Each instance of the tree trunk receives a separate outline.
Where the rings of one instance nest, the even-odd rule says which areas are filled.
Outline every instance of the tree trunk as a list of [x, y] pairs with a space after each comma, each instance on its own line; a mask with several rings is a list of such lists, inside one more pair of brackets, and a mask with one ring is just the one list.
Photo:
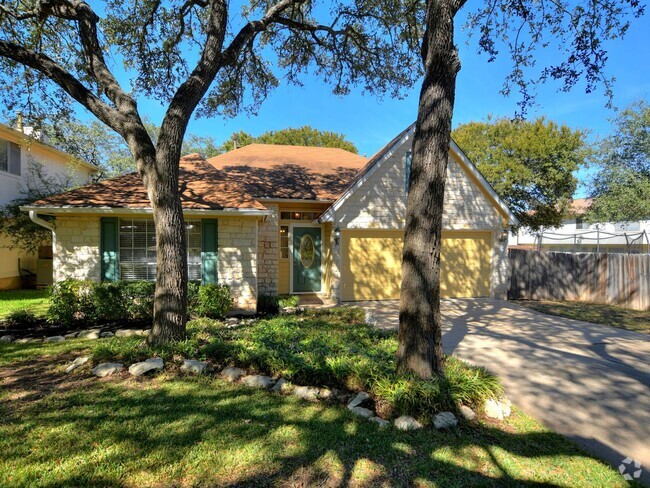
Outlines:
[[178, 151], [170, 151], [159, 147], [156, 156], [156, 168], [153, 174], [146, 174], [144, 179], [152, 206], [156, 235], [157, 267], [153, 328], [147, 340], [148, 344], [155, 344], [184, 339], [186, 335], [187, 307], [187, 285], [188, 279], [185, 225], [178, 186], [179, 176]]
[[456, 75], [460, 68], [458, 54], [453, 42], [453, 19], [455, 12], [450, 2], [429, 0], [427, 4], [426, 27], [422, 48], [422, 57], [425, 73], [420, 95], [417, 120], [415, 129], [406, 216], [406, 224], [404, 241], [399, 323], [399, 344], [397, 356], [397, 368], [400, 373], [411, 372], [424, 379], [443, 374], [443, 359], [440, 306], [440, 260], [443, 206], [445, 184], [455, 92]]

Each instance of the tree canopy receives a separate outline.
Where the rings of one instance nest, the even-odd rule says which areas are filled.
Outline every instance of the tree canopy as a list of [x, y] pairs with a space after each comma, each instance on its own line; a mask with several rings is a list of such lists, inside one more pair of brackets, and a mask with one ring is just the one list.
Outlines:
[[587, 219], [592, 222], [626, 222], [650, 218], [650, 105], [644, 100], [639, 100], [620, 113], [612, 122], [611, 133], [601, 141], [598, 150], [598, 162], [600, 167], [590, 185], [591, 190], [590, 194], [594, 200], [587, 213]]
[[452, 137], [520, 220], [521, 224], [534, 230], [544, 227], [555, 227], [560, 225], [577, 185], [576, 171], [587, 164], [589, 152], [585, 139], [586, 133], [541, 117], [531, 121], [488, 118], [487, 122], [472, 122], [461, 125], [452, 132]]
[[[62, 150], [76, 157], [99, 167], [101, 171], [99, 179], [108, 178], [136, 170], [136, 163], [124, 140], [116, 133], [103, 124], [95, 120], [84, 122], [74, 118], [66, 120], [60, 120], [54, 125], [46, 126], [45, 131], [50, 137], [50, 143]], [[223, 149], [212, 136], [201, 136], [189, 133], [185, 137], [182, 144], [181, 154], [199, 153], [211, 157], [222, 153]], [[156, 141], [161, 128], [145, 117], [144, 125], [152, 141]]]
[[[6, 112], [22, 111], [30, 120], [69, 119], [77, 102], [123, 138], [131, 153], [150, 200], [155, 227], [157, 266], [153, 329], [147, 340], [151, 344], [185, 338], [187, 315], [187, 257], [183, 213], [179, 191], [179, 163], [185, 134], [191, 115], [232, 117], [244, 110], [255, 111], [281, 78], [296, 85], [307, 71], [317, 74], [336, 94], [345, 94], [355, 85], [372, 94], [398, 96], [415, 82], [422, 68], [411, 62], [419, 44], [422, 13], [417, 0], [404, 3], [385, 0], [346, 0], [332, 4], [298, 0], [264, 0], [232, 5], [223, 0], [110, 0], [97, 7], [81, 0], [36, 0], [32, 2], [0, 2], [0, 97]], [[137, 99], [155, 100], [167, 107], [156, 138], [148, 132]]]
[[253, 143], [287, 145], [311, 146], [343, 149], [357, 154], [358, 150], [356, 146], [346, 138], [345, 134], [328, 131], [319, 130], [307, 125], [297, 128], [288, 128], [275, 131], [267, 131], [256, 137], [242, 131], [233, 134], [229, 140], [224, 143], [223, 148], [226, 152], [235, 148], [235, 142], [237, 147], [242, 147]]
[[[54, 126], [49, 126], [45, 129], [51, 139], [50, 143], [64, 151], [96, 166], [102, 170], [98, 178], [107, 178], [134, 171], [136, 167], [134, 159], [124, 141], [113, 131], [95, 120], [84, 122], [74, 119], [60, 121]], [[190, 133], [184, 137], [181, 154], [199, 153], [208, 158], [222, 154], [235, 148], [235, 141], [238, 148], [254, 143], [327, 147], [344, 149], [357, 154], [358, 150], [354, 144], [346, 139], [344, 134], [328, 131], [317, 130], [309, 126], [298, 128], [288, 128], [275, 131], [267, 131], [256, 137], [243, 131], [234, 133], [220, 145], [213, 136], [204, 136]], [[144, 124], [153, 141], [157, 140], [161, 128], [146, 118]]]

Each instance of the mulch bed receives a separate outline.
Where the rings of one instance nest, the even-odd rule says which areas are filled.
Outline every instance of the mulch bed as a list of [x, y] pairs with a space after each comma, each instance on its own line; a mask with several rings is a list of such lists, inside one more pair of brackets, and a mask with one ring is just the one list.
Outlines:
[[6, 327], [0, 322], [0, 335], [11, 335], [18, 339], [24, 338], [35, 339], [42, 339], [46, 337], [57, 336], [59, 335], [64, 336], [71, 333], [83, 331], [90, 329], [99, 329], [102, 331], [107, 331], [114, 332], [119, 329], [147, 329], [151, 328], [151, 320], [132, 320], [132, 319], [95, 324], [91, 324], [80, 322], [69, 326], [48, 323], [44, 318], [26, 327], [16, 328]]

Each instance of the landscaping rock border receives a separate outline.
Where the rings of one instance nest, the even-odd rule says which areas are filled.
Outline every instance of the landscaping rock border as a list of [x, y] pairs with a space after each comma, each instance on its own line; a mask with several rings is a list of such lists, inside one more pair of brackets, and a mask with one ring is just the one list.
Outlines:
[[[302, 400], [313, 402], [336, 402], [346, 405], [351, 414], [375, 422], [381, 429], [391, 425], [390, 421], [381, 418], [375, 412], [374, 400], [371, 395], [364, 391], [354, 392], [344, 392], [334, 388], [294, 385], [284, 378], [272, 377], [256, 374], [249, 374], [242, 368], [227, 366], [218, 373], [219, 377], [231, 383], [237, 382], [248, 387], [283, 394], [290, 394]], [[75, 337], [94, 339], [105, 337], [147, 336], [150, 330], [142, 329], [119, 329], [114, 333], [97, 329], [89, 329], [78, 333], [74, 333]], [[504, 397], [499, 399], [490, 399], [486, 401], [483, 411], [487, 417], [502, 420], [511, 414], [511, 401]], [[127, 369], [132, 376], [139, 377], [151, 371], [159, 371], [164, 369], [164, 362], [162, 358], [150, 358], [131, 365]], [[450, 429], [458, 426], [458, 420], [454, 412], [440, 412], [433, 417], [433, 425], [437, 430]], [[207, 362], [184, 358], [179, 370], [185, 373], [201, 375], [212, 369]], [[120, 373], [124, 368], [124, 364], [107, 362], [96, 365], [91, 371], [94, 376], [104, 377]], [[406, 415], [396, 418], [392, 424], [397, 430], [408, 431], [421, 429], [423, 425], [413, 417]], [[476, 413], [466, 405], [458, 405], [458, 413], [466, 422], [476, 419]], [[84, 365], [90, 360], [89, 356], [77, 357], [65, 370], [67, 374]], [[63, 336], [52, 336], [43, 340], [47, 342], [60, 342], [67, 339]], [[246, 319], [229, 318], [230, 326], [242, 325]], [[1, 342], [10, 342], [14, 340], [14, 336], [6, 335], [0, 338]], [[32, 340], [24, 338], [15, 342], [28, 342]]]

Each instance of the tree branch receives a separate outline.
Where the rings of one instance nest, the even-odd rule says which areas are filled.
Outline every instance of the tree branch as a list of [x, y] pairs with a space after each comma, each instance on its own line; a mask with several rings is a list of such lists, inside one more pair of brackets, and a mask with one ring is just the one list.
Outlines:
[[[192, 113], [209, 88], [219, 70], [224, 67], [233, 63], [245, 47], [249, 43], [287, 8], [294, 4], [303, 2], [305, 0], [282, 0], [268, 9], [264, 16], [260, 20], [248, 22], [235, 37], [229, 46], [223, 51], [223, 44], [226, 32], [228, 9], [227, 3], [223, 0], [212, 0], [208, 3], [211, 10], [209, 18], [205, 45], [200, 58], [196, 66], [188, 78], [178, 89], [173, 97], [168, 110], [161, 126], [161, 133], [166, 135], [159, 140], [170, 147], [183, 137], [186, 126]], [[172, 126], [179, 130], [171, 130]]]
[[243, 27], [224, 51], [222, 57], [222, 65], [230, 65], [237, 57], [245, 45], [253, 39], [256, 35], [264, 30], [271, 22], [275, 20], [290, 6], [304, 3], [305, 0], [281, 0], [267, 11], [263, 18], [259, 20], [250, 22]]
[[122, 133], [125, 123], [125, 119], [121, 113], [108, 105], [94, 94], [84, 85], [64, 68], [47, 56], [7, 41], [0, 40], [0, 55], [30, 67], [48, 77], [64, 90], [70, 96], [85, 107], [103, 122], [117, 132]]

